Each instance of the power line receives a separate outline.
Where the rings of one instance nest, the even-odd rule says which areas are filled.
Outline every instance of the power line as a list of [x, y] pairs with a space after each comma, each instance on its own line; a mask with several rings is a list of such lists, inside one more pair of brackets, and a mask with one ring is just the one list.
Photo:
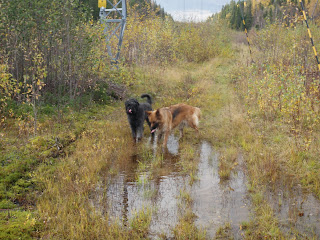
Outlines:
[[[236, 7], [239, 7], [242, 18], [242, 22], [244, 26], [246, 36], [248, 45], [251, 58], [251, 61], [254, 62], [253, 60], [251, 48], [249, 38], [247, 29], [244, 17], [244, 13], [242, 8], [241, 7], [241, 3], [240, 3], [236, 5], [238, 6]], [[245, 8], [246, 5], [246, 2], [243, 2]]]
[[320, 64], [317, 53], [313, 40], [309, 26], [307, 19], [306, 14], [302, 0], [299, 0], [301, 6], [304, 19], [306, 23], [307, 29], [309, 36], [312, 46], [313, 50], [314, 50], [314, 54], [317, 62], [319, 71], [320, 71]]

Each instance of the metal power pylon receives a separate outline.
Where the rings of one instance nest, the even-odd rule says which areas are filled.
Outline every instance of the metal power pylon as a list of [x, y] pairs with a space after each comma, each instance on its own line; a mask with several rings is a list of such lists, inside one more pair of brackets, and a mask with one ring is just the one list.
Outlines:
[[[115, 0], [113, 3], [109, 0], [98, 0], [98, 5], [100, 9], [100, 13], [99, 14], [100, 18], [100, 22], [105, 25], [104, 32], [106, 35], [106, 40], [108, 53], [111, 59], [111, 64], [117, 64], [120, 56], [120, 51], [123, 39], [126, 22], [127, 14], [126, 4], [126, 0]], [[112, 44], [113, 41], [117, 42], [117, 47], [116, 44]]]

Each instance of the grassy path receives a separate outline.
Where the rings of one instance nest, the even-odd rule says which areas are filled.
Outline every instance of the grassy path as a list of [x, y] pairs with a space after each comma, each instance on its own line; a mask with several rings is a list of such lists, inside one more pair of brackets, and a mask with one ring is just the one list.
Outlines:
[[[124, 111], [123, 102], [114, 107], [97, 114], [94, 120], [88, 121], [80, 139], [76, 142], [74, 152], [61, 161], [54, 174], [39, 173], [39, 181], [44, 182], [46, 189], [39, 201], [38, 208], [41, 218], [45, 221], [47, 229], [46, 233], [48, 237], [52, 236], [64, 238], [85, 238], [89, 236], [115, 235], [125, 239], [132, 233], [138, 238], [147, 234], [151, 216], [151, 212], [147, 210], [139, 213], [130, 220], [132, 226], [128, 229], [116, 223], [108, 224], [108, 216], [95, 210], [91, 202], [93, 192], [97, 185], [107, 179], [111, 179], [128, 167], [133, 155], [139, 155], [139, 164], [133, 169], [136, 173], [148, 171], [150, 175], [147, 180], [156, 179], [158, 175], [163, 175], [167, 167], [162, 164], [166, 159], [159, 149], [153, 158], [146, 144], [147, 140], [135, 147], [130, 136], [130, 131]], [[222, 149], [225, 160], [221, 174], [228, 178], [234, 163], [234, 156], [237, 152], [234, 138], [236, 138], [234, 123], [241, 125], [239, 114], [233, 114], [235, 106], [231, 105], [233, 95], [230, 93], [228, 84], [224, 82], [228, 75], [225, 68], [227, 64], [225, 59], [216, 59], [202, 65], [193, 65], [163, 69], [143, 69], [138, 77], [137, 83], [133, 88], [132, 92], [138, 95], [145, 92], [150, 93], [154, 96], [154, 108], [182, 102], [200, 107], [203, 113], [200, 127], [201, 137], [196, 139], [192, 130], [187, 129], [184, 140], [179, 144], [179, 159], [176, 163], [181, 174], [188, 176], [189, 186], [196, 181], [199, 153], [198, 148], [199, 142], [205, 140], [213, 144], [214, 148]], [[172, 229], [176, 238], [204, 238], [204, 232], [199, 231], [194, 224], [195, 216], [192, 210], [192, 202], [190, 189], [181, 186], [180, 198], [183, 212], [175, 229]], [[135, 181], [139, 182], [139, 174], [137, 174]], [[227, 125], [226, 121], [232, 123]], [[146, 129], [145, 134], [149, 135]]]
[[[46, 236], [70, 239], [100, 238], [106, 236], [122, 239], [130, 239], [133, 235], [136, 239], [148, 237], [149, 230], [153, 223], [153, 216], [159, 207], [152, 204], [132, 212], [127, 209], [125, 225], [121, 219], [110, 221], [108, 211], [97, 210], [96, 198], [97, 186], [104, 186], [124, 172], [129, 182], [135, 186], [147, 186], [141, 194], [150, 201], [155, 201], [158, 189], [150, 187], [154, 182], [159, 182], [163, 176], [169, 176], [173, 171], [183, 176], [188, 185], [182, 184], [178, 187], [177, 194], [179, 210], [177, 221], [171, 229], [171, 235], [178, 239], [206, 239], [206, 230], [195, 224], [197, 217], [193, 210], [194, 199], [192, 193], [192, 187], [198, 180], [199, 146], [202, 141], [208, 142], [219, 153], [218, 172], [221, 183], [228, 181], [236, 170], [238, 155], [242, 153], [247, 164], [248, 182], [247, 186], [252, 205], [252, 217], [237, 225], [237, 229], [233, 229], [228, 219], [217, 231], [216, 238], [224, 239], [234, 236], [237, 230], [245, 239], [270, 238], [283, 239], [293, 234], [304, 235], [293, 228], [289, 233], [283, 230], [271, 204], [265, 199], [266, 179], [275, 179], [281, 173], [278, 164], [267, 157], [269, 150], [250, 125], [231, 83], [233, 70], [236, 66], [231, 58], [217, 58], [200, 65], [192, 64], [178, 67], [162, 68], [145, 67], [139, 70], [136, 83], [132, 88], [133, 95], [138, 96], [143, 93], [150, 93], [154, 98], [154, 108], [160, 107], [182, 102], [202, 108], [203, 116], [200, 126], [200, 138], [195, 137], [192, 129], [187, 130], [184, 139], [179, 144], [178, 159], [170, 160], [170, 156], [164, 155], [159, 148], [153, 149], [148, 141], [149, 132], [145, 130], [146, 137], [142, 143], [136, 146], [132, 143], [122, 101], [113, 107], [96, 114], [95, 118], [88, 121], [80, 139], [76, 142], [74, 153], [62, 160], [54, 174], [38, 173], [46, 189], [38, 204], [38, 210], [46, 225]], [[107, 201], [108, 195], [101, 193], [99, 202]], [[136, 164], [131, 164], [134, 155]], [[166, 233], [161, 234], [157, 237], [164, 237]], [[168, 166], [174, 165], [175, 171]], [[125, 205], [130, 204], [125, 200]]]
[[[183, 102], [201, 108], [203, 114], [200, 124], [200, 137], [195, 137], [193, 129], [187, 129], [183, 140], [178, 143], [178, 155], [165, 154], [149, 141], [149, 132], [145, 128], [145, 139], [138, 145], [133, 144], [124, 109], [124, 102], [115, 102], [112, 106], [95, 108], [85, 113], [75, 113], [68, 117], [70, 121], [62, 122], [58, 132], [51, 129], [52, 136], [60, 131], [60, 135], [67, 134], [63, 127], [72, 126], [73, 131], [68, 138], [73, 139], [64, 156], [55, 162], [45, 161], [33, 174], [33, 180], [41, 184], [41, 191], [33, 215], [27, 213], [22, 216], [27, 226], [37, 229], [39, 235], [45, 238], [62, 239], [142, 239], [150, 237], [164, 238], [170, 236], [176, 239], [205, 239], [211, 237], [222, 239], [238, 238], [253, 239], [267, 238], [282, 239], [293, 237], [308, 237], [312, 239], [313, 234], [297, 224], [302, 211], [296, 213], [294, 224], [288, 223], [288, 218], [283, 219], [274, 211], [286, 205], [290, 195], [286, 199], [278, 196], [276, 205], [268, 199], [269, 193], [277, 193], [278, 186], [274, 184], [286, 170], [272, 158], [272, 151], [259, 135], [260, 131], [248, 119], [234, 88], [233, 77], [237, 66], [234, 57], [217, 58], [202, 64], [189, 64], [164, 68], [150, 67], [135, 69], [136, 77], [135, 83], [131, 88], [131, 95], [136, 97], [146, 92], [153, 96], [155, 108]], [[205, 228], [198, 223], [194, 208], [195, 198], [193, 190], [201, 180], [199, 170], [202, 154], [201, 146], [209, 146], [218, 154], [216, 170], [221, 185], [229, 186], [229, 191], [234, 192], [238, 191], [227, 184], [238, 174], [239, 156], [243, 156], [247, 181], [244, 185], [251, 203], [250, 217], [243, 222], [233, 223], [227, 218], [214, 227], [215, 236], [209, 235]], [[171, 199], [176, 208], [175, 222], [168, 231], [149, 236], [151, 229], [157, 229], [155, 215], [162, 210], [157, 204], [162, 202], [166, 195], [161, 193], [161, 186], [165, 179], [177, 184]], [[119, 219], [112, 218], [110, 209], [108, 188], [117, 180], [122, 182], [113, 194], [127, 194], [117, 206], [121, 206]], [[135, 196], [143, 196], [139, 203], [149, 203], [132, 209], [129, 194], [136, 190]], [[312, 200], [317, 208], [317, 199]], [[285, 193], [286, 184], [281, 190]]]

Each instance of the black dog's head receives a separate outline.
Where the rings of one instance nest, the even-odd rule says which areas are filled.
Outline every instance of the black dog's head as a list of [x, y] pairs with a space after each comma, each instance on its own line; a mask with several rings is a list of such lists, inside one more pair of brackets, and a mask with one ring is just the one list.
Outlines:
[[126, 113], [129, 115], [134, 115], [138, 112], [139, 106], [139, 102], [135, 99], [128, 99], [125, 103]]

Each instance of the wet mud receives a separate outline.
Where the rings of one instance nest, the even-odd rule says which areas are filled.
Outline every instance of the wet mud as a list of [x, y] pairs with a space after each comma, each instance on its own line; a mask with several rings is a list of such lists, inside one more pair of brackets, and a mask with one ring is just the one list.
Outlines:
[[[125, 226], [130, 226], [130, 220], [141, 210], [149, 210], [153, 213], [149, 230], [149, 238], [154, 239], [165, 238], [169, 239], [173, 237], [173, 230], [179, 220], [181, 212], [179, 196], [181, 191], [186, 189], [191, 194], [193, 201], [193, 211], [196, 216], [195, 221], [196, 226], [206, 230], [208, 240], [214, 238], [217, 230], [226, 224], [230, 224], [232, 234], [234, 239], [243, 239], [244, 234], [241, 230], [241, 223], [250, 221], [250, 213], [251, 205], [248, 197], [246, 171], [243, 156], [238, 154], [237, 162], [229, 180], [221, 180], [219, 176], [219, 154], [208, 142], [203, 141], [198, 144], [199, 160], [197, 179], [190, 187], [189, 177], [182, 174], [178, 165], [179, 157], [179, 139], [171, 135], [168, 141], [168, 153], [163, 155], [163, 160], [161, 164], [161, 171], [155, 174], [147, 170], [142, 172], [139, 166], [143, 156], [137, 154], [130, 157], [127, 163], [121, 165], [119, 172], [112, 177], [108, 176], [97, 186], [92, 198], [92, 203], [98, 211], [109, 217], [110, 221], [116, 221]], [[282, 224], [288, 233], [293, 232], [292, 227], [306, 235], [319, 236], [320, 227], [319, 222], [320, 216], [319, 201], [310, 195], [292, 193], [283, 189], [276, 191], [268, 191], [266, 196], [278, 215]], [[149, 161], [155, 161], [161, 145], [154, 139], [149, 138], [144, 144], [149, 145], [151, 158]]]
[[230, 179], [226, 181], [221, 181], [218, 173], [219, 167], [219, 153], [215, 151], [209, 143], [203, 142], [200, 147], [201, 149], [200, 156], [199, 171], [198, 176], [200, 180], [193, 185], [194, 209], [195, 214], [198, 216], [196, 223], [199, 227], [205, 227], [208, 238], [213, 238], [218, 228], [226, 223], [230, 223], [234, 239], [241, 239], [241, 233], [240, 226], [243, 221], [248, 221], [250, 212], [249, 211], [250, 203], [247, 196], [247, 183], [242, 155], [239, 154], [239, 156], [237, 160], [238, 164]]
[[[179, 167], [175, 164], [177, 160], [179, 142], [177, 138], [170, 136], [168, 140], [168, 153], [164, 155], [164, 159], [161, 168], [166, 168], [154, 177], [149, 171], [143, 172], [138, 171], [138, 166], [141, 156], [135, 155], [131, 157], [131, 163], [128, 163], [125, 168], [114, 177], [98, 187], [96, 189], [93, 200], [95, 207], [104, 214], [108, 215], [111, 221], [116, 221], [126, 226], [130, 226], [130, 221], [138, 211], [148, 209], [152, 211], [152, 218], [149, 230], [149, 237], [155, 239], [160, 236], [173, 237], [172, 230], [179, 220], [179, 197], [181, 188], [188, 185], [188, 177], [180, 174]], [[152, 145], [153, 161], [159, 145], [156, 140], [149, 139], [147, 144]]]
[[279, 220], [282, 230], [288, 234], [294, 236], [298, 236], [304, 239], [320, 239], [320, 201], [311, 194], [303, 191], [301, 186], [298, 185], [294, 187], [290, 186], [287, 181], [284, 181], [279, 184], [272, 190], [266, 190], [265, 195], [267, 200], [273, 208], [275, 213]]

